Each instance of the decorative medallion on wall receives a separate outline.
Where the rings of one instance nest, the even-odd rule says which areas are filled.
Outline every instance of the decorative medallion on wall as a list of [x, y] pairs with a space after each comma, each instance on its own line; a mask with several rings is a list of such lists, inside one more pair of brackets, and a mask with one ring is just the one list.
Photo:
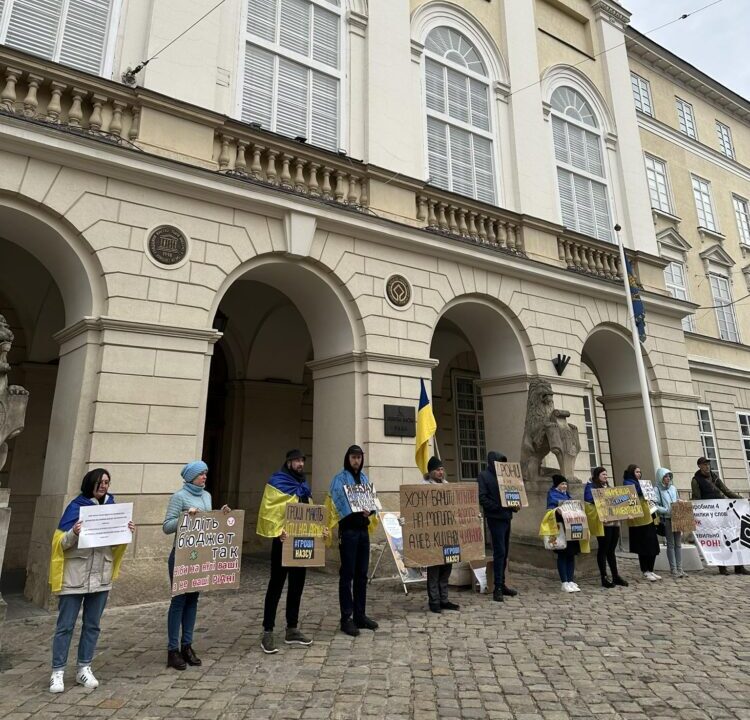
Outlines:
[[386, 298], [391, 305], [398, 309], [403, 309], [410, 305], [412, 298], [412, 289], [408, 280], [403, 276], [399, 274], [394, 274], [386, 279], [385, 288]]
[[160, 225], [150, 231], [147, 236], [146, 247], [149, 258], [158, 265], [169, 268], [175, 268], [181, 265], [186, 261], [189, 249], [188, 239], [185, 233], [177, 227], [170, 225]]

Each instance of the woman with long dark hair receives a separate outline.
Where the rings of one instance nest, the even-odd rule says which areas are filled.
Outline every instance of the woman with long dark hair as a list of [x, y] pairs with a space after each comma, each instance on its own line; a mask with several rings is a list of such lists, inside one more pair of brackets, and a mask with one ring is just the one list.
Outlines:
[[630, 552], [638, 555], [640, 568], [644, 578], [652, 582], [662, 578], [654, 572], [655, 559], [659, 555], [660, 550], [654, 516], [652, 514], [647, 500], [644, 496], [640, 481], [642, 474], [639, 466], [632, 464], [625, 469], [623, 477], [623, 485], [633, 485], [640, 500], [642, 513], [639, 518], [629, 520]]

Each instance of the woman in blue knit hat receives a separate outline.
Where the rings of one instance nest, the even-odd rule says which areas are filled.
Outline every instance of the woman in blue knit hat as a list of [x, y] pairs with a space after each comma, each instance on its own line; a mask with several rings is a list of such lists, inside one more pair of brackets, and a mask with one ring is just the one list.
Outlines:
[[[193, 634], [197, 613], [199, 591], [172, 596], [168, 612], [168, 646], [167, 667], [185, 671], [187, 664], [198, 666], [203, 663], [196, 655], [192, 647]], [[192, 516], [199, 512], [210, 512], [212, 508], [211, 494], [205, 490], [208, 471], [208, 467], [202, 460], [196, 460], [185, 465], [182, 469], [183, 487], [173, 494], [169, 501], [163, 526], [164, 534], [176, 534], [179, 520], [184, 511]], [[172, 582], [175, 560], [175, 550], [174, 545], [168, 560], [170, 587]], [[230, 508], [226, 504], [221, 509], [226, 513], [230, 512]], [[183, 634], [180, 639], [180, 628]]]

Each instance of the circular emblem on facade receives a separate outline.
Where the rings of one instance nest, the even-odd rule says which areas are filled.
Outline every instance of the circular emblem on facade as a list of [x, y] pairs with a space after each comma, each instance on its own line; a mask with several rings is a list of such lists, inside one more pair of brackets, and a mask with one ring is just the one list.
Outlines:
[[161, 265], [172, 267], [180, 264], [186, 259], [188, 251], [188, 241], [186, 235], [179, 229], [170, 225], [163, 225], [157, 227], [150, 232], [147, 239], [147, 250], [152, 259]]
[[411, 302], [412, 296], [412, 290], [409, 281], [403, 276], [398, 274], [394, 274], [387, 279], [385, 287], [387, 300], [396, 308], [404, 308]]

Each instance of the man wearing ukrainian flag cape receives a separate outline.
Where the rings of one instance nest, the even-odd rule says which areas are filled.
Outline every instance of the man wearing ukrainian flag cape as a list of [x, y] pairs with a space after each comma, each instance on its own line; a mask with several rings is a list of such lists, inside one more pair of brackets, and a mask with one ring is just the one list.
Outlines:
[[285, 461], [281, 468], [272, 474], [265, 487], [259, 511], [256, 532], [263, 537], [272, 538], [271, 559], [271, 572], [264, 605], [263, 635], [261, 647], [265, 653], [270, 654], [278, 652], [273, 635], [276, 613], [285, 582], [289, 579], [287, 591], [286, 616], [287, 628], [285, 636], [285, 644], [312, 645], [312, 640], [302, 634], [298, 627], [299, 610], [306, 577], [306, 567], [283, 567], [282, 562], [282, 544], [286, 539], [284, 528], [286, 516], [286, 506], [290, 503], [310, 503], [311, 491], [304, 472], [305, 455], [297, 449], [287, 452]]

